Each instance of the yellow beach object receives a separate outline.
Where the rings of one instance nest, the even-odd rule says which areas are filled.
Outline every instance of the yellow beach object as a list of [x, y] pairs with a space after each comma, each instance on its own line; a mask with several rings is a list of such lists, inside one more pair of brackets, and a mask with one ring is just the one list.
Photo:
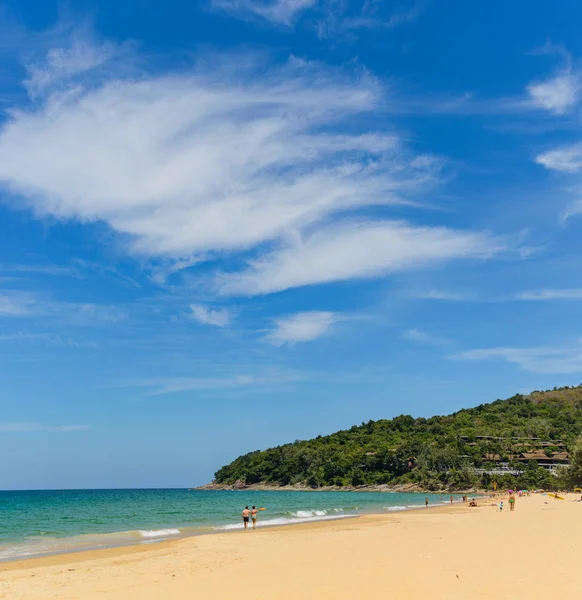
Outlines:
[[556, 494], [552, 493], [548, 493], [548, 496], [552, 497], [552, 498], [560, 500], [564, 500], [564, 498]]
[[573, 491], [578, 492], [582, 492], [582, 488], [577, 487], [573, 489], [575, 490]]

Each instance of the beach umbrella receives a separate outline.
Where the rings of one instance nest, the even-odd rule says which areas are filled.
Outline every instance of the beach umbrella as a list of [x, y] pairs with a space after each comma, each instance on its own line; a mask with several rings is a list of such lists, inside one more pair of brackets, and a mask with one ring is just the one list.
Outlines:
[[582, 488], [577, 487], [573, 489], [575, 490], [574, 491], [578, 492], [582, 492]]
[[507, 490], [508, 493], [514, 493], [514, 490]]

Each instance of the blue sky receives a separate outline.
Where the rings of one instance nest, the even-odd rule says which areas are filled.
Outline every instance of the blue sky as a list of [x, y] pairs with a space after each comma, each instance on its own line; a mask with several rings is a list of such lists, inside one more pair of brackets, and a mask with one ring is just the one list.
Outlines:
[[526, 391], [582, 382], [582, 129], [582, 43], [579, 34], [582, 4], [574, 2], [350, 2], [306, 0], [229, 0], [145, 2], [4, 1], [0, 14], [0, 488], [191, 486], [209, 481], [216, 469], [241, 453], [403, 413], [429, 417]]

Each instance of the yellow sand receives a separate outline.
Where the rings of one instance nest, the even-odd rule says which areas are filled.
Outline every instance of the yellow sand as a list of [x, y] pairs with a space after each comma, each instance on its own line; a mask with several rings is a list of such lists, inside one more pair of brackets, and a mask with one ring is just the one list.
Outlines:
[[403, 599], [442, 600], [579, 598], [582, 588], [582, 503], [574, 502], [580, 495], [569, 494], [561, 503], [545, 496], [517, 498], [515, 513], [510, 512], [506, 497], [503, 514], [487, 504], [477, 508], [459, 506], [272, 529], [203, 536], [155, 546], [98, 551], [0, 565], [0, 598], [12, 600], [151, 600], [222, 599], [242, 600]]

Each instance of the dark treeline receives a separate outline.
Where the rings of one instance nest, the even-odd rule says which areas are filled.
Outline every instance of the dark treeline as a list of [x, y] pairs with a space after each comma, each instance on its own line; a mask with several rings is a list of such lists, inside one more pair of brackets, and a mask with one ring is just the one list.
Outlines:
[[[519, 395], [457, 412], [451, 415], [420, 418], [402, 415], [389, 420], [370, 421], [339, 432], [244, 455], [218, 470], [214, 480], [221, 485], [239, 482], [250, 485], [262, 482], [280, 486], [300, 484], [315, 488], [323, 486], [356, 486], [411, 483], [430, 490], [478, 487], [490, 488], [495, 480], [501, 489], [509, 487], [555, 489], [565, 482], [532, 461], [518, 460], [522, 452], [543, 451], [549, 458], [559, 452], [567, 452], [582, 431], [582, 386], [534, 393], [528, 396]], [[494, 469], [502, 461], [513, 469], [523, 471], [521, 475], [494, 475], [480, 472]]]

